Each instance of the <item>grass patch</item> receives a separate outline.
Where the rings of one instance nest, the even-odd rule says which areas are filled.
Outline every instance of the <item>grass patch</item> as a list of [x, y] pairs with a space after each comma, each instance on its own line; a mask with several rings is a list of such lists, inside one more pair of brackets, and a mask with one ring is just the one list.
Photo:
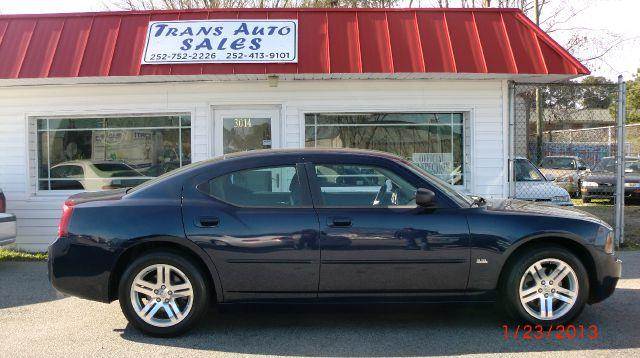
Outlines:
[[640, 243], [629, 241], [624, 241], [620, 247], [620, 250], [625, 251], [635, 251], [640, 250]]
[[11, 261], [45, 261], [47, 258], [47, 254], [43, 252], [33, 253], [29, 252], [12, 250], [6, 249], [0, 249], [0, 262]]

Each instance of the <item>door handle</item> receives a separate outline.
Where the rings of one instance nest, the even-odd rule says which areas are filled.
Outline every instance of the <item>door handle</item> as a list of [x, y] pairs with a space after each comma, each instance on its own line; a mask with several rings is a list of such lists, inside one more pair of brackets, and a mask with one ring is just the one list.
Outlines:
[[349, 227], [353, 224], [351, 218], [341, 217], [335, 217], [333, 218], [329, 218], [328, 221], [328, 226], [333, 227]]
[[218, 226], [220, 220], [216, 217], [199, 217], [196, 222], [196, 226], [201, 227], [214, 227]]

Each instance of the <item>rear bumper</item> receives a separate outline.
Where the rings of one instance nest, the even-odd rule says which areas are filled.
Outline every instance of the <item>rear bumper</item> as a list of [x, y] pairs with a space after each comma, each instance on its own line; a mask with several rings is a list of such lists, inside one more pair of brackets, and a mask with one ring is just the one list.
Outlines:
[[16, 217], [11, 214], [6, 214], [2, 213], [0, 216], [0, 246], [8, 245], [14, 243], [17, 235], [17, 228]]
[[594, 249], [593, 256], [595, 262], [597, 274], [595, 279], [592, 283], [591, 293], [589, 303], [595, 303], [600, 302], [612, 295], [621, 276], [622, 266], [622, 262], [617, 257], [605, 253], [599, 249]]
[[81, 242], [72, 238], [62, 238], [55, 241], [48, 247], [48, 263], [49, 279], [56, 290], [66, 294], [100, 302], [110, 302], [109, 292], [110, 276], [110, 271], [113, 261], [113, 254], [96, 245], [92, 245], [88, 242]]

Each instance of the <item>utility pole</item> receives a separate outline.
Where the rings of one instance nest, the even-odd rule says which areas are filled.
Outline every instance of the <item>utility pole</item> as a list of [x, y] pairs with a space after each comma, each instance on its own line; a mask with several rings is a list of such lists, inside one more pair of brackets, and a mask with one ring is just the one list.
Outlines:
[[[537, 117], [536, 126], [536, 165], [539, 165], [542, 159], [542, 155], [543, 151], [542, 149], [543, 141], [543, 109], [541, 103], [540, 88], [536, 86], [535, 95], [535, 104]], [[534, 0], [534, 18], [535, 22], [539, 27], [540, 21], [540, 13], [539, 0]]]

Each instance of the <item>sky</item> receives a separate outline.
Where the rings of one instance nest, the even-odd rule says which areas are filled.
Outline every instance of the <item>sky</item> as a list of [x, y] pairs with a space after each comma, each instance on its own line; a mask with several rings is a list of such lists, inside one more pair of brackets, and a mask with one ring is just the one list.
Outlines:
[[[562, 44], [566, 42], [569, 33], [589, 36], [595, 39], [598, 49], [587, 48], [580, 51], [581, 56], [590, 57], [589, 53], [601, 53], [614, 44], [613, 48], [604, 55], [601, 60], [592, 61], [588, 63], [593, 75], [602, 76], [615, 80], [620, 73], [626, 79], [630, 79], [640, 66], [640, 25], [638, 24], [640, 11], [640, 0], [559, 0], [554, 3], [563, 6], [572, 7], [577, 10], [577, 14], [557, 27], [571, 30], [552, 32], [551, 36]], [[108, 4], [112, 4], [114, 0], [0, 0], [0, 13], [5, 14], [68, 12], [101, 11], [106, 9]], [[553, 7], [547, 11], [553, 13]], [[423, 3], [428, 4], [428, 0], [424, 0]]]

